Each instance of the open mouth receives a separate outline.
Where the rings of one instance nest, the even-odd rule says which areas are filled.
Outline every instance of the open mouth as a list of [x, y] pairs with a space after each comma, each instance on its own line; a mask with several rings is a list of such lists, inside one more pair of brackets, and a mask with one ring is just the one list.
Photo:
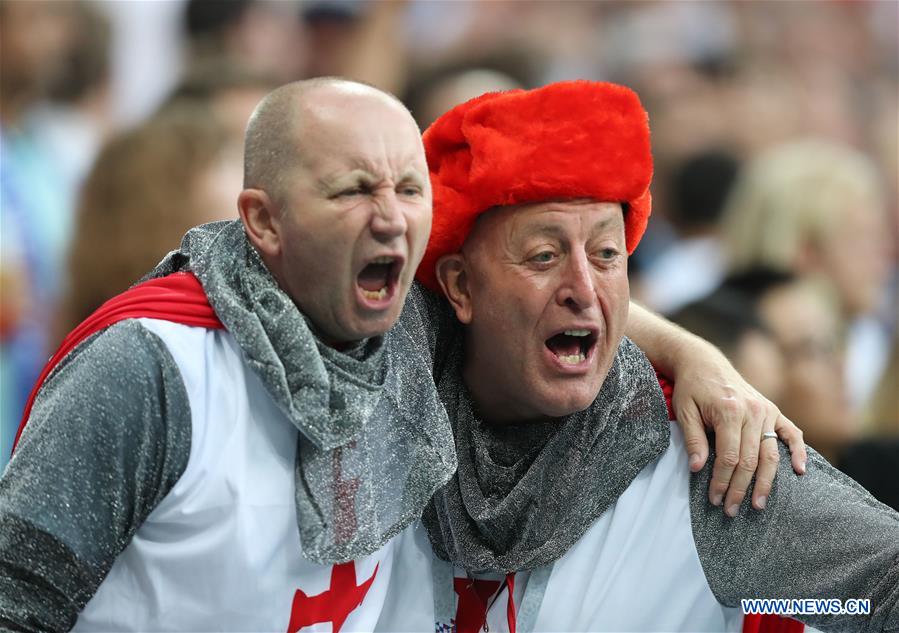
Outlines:
[[597, 341], [598, 336], [596, 330], [586, 329], [569, 329], [552, 336], [545, 341], [545, 345], [563, 366], [576, 366], [584, 364], [591, 357]]
[[357, 275], [357, 285], [364, 304], [370, 307], [378, 308], [390, 303], [395, 294], [400, 274], [402, 270], [404, 261], [401, 257], [381, 256], [370, 261]]

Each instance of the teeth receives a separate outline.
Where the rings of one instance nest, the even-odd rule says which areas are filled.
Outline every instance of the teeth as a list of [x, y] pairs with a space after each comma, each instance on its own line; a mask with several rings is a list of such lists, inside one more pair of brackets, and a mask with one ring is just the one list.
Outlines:
[[586, 360], [586, 356], [582, 353], [577, 354], [569, 355], [563, 355], [557, 356], [563, 364], [574, 365], [580, 364]]
[[376, 264], [390, 264], [394, 262], [394, 258], [389, 256], [382, 256], [374, 259], [371, 263]]
[[579, 337], [585, 337], [589, 335], [589, 330], [577, 329], [572, 330], [566, 330], [564, 333], [565, 335]]
[[377, 291], [362, 290], [362, 294], [367, 298], [373, 300], [380, 300], [384, 299], [387, 295], [387, 288], [386, 286]]

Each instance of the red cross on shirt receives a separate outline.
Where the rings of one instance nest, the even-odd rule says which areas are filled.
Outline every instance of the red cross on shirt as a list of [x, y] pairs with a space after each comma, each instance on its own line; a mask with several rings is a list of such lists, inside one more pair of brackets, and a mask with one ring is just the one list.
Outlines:
[[333, 633], [339, 633], [349, 614], [361, 605], [377, 573], [379, 564], [375, 568], [370, 578], [357, 587], [355, 563], [351, 562], [333, 566], [329, 590], [310, 597], [300, 589], [296, 591], [293, 599], [287, 633], [296, 633], [304, 627], [319, 623], [331, 622]]

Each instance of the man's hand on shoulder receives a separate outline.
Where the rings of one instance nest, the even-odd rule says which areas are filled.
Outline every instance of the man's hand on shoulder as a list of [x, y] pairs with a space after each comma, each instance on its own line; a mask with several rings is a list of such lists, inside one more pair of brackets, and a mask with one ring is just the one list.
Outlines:
[[789, 446], [793, 469], [798, 474], [804, 474], [807, 457], [802, 431], [779, 411], [777, 407], [747, 383], [720, 352], [712, 346], [703, 342], [707, 349], [697, 354], [686, 354], [674, 380], [673, 406], [676, 418], [684, 433], [692, 471], [696, 472], [704, 466], [709, 454], [708, 430], [714, 432], [716, 456], [709, 491], [709, 499], [714, 505], [723, 506], [728, 516], [735, 516], [754, 475], [756, 480], [751, 501], [756, 509], [764, 509], [777, 469], [779, 458], [776, 442], [763, 439], [765, 433], [774, 433]]
[[734, 517], [754, 475], [756, 480], [751, 501], [756, 509], [764, 509], [777, 469], [779, 457], [775, 441], [763, 441], [764, 434], [773, 432], [789, 446], [794, 472], [804, 474], [807, 457], [802, 431], [783, 415], [776, 406], [746, 382], [721, 352], [711, 344], [639, 306], [631, 303], [627, 334], [646, 354], [654, 366], [674, 383], [672, 402], [675, 416], [685, 436], [691, 471], [698, 472], [705, 464], [709, 455], [708, 432], [714, 432], [716, 457], [709, 492], [709, 499], [714, 505], [723, 506], [728, 515]]

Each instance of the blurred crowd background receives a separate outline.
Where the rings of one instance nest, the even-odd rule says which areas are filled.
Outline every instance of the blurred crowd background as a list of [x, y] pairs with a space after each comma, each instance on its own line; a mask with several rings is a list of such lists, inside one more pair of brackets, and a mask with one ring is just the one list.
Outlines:
[[894, 0], [759, 1], [755, 2], [654, 1], [228, 0], [41, 1], [0, 0], [0, 292], [2, 435], [0, 466], [6, 461], [26, 396], [47, 357], [67, 332], [109, 297], [127, 288], [174, 247], [187, 227], [236, 215], [236, 197], [242, 185], [242, 131], [255, 103], [271, 88], [291, 80], [320, 75], [340, 75], [369, 82], [403, 98], [423, 129], [450, 106], [489, 90], [538, 86], [554, 80], [583, 78], [621, 82], [637, 90], [650, 114], [655, 159], [654, 210], [649, 233], [629, 263], [633, 297], [716, 343], [754, 384], [805, 431], [807, 442], [894, 507], [899, 508], [899, 209], [897, 205], [897, 121], [899, 117], [899, 4]]

